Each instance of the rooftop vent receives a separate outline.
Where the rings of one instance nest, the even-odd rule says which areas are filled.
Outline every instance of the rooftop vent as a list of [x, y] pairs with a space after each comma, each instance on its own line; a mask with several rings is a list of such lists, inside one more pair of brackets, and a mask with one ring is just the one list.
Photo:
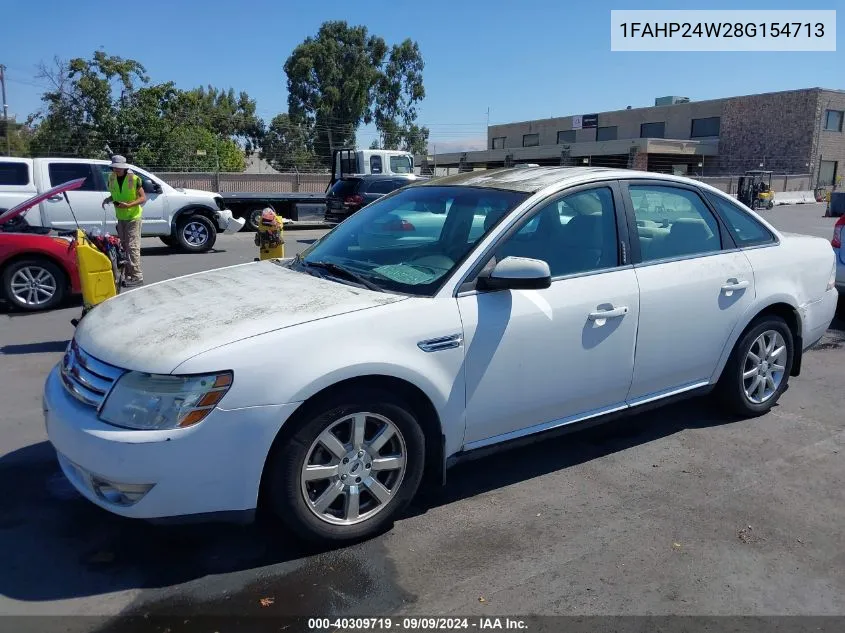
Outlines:
[[660, 106], [673, 105], [683, 103], [689, 103], [690, 101], [689, 97], [675, 96], [667, 96], [665, 97], [660, 97], [655, 99], [655, 106]]

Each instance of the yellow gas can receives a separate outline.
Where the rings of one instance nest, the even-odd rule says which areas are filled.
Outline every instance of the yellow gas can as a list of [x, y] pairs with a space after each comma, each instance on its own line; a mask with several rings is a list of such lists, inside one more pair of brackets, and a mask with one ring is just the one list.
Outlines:
[[76, 253], [83, 299], [84, 310], [89, 309], [116, 295], [117, 289], [113, 267], [111, 259], [90, 242], [84, 231], [77, 229], [76, 240]]

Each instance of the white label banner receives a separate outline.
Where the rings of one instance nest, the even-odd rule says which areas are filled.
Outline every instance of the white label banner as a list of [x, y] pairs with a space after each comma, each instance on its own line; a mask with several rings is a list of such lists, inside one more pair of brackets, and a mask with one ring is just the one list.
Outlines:
[[676, 51], [680, 52], [731, 51], [836, 51], [836, 10], [611, 10], [611, 51]]

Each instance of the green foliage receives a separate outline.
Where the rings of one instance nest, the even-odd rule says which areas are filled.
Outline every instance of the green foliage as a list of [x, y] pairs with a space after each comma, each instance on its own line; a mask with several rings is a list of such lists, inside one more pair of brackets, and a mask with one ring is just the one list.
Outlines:
[[29, 120], [35, 129], [30, 148], [32, 155], [73, 156], [104, 159], [111, 154], [121, 154], [140, 166], [155, 170], [215, 170], [217, 163], [223, 171], [243, 171], [245, 164], [245, 155], [259, 144], [263, 135], [263, 122], [256, 114], [256, 103], [245, 93], [236, 94], [234, 90], [220, 90], [211, 86], [187, 90], [178, 89], [172, 82], [150, 85], [144, 68], [138, 61], [126, 60], [97, 50], [91, 60], [74, 59], [67, 63], [57, 60], [53, 70], [42, 69], [41, 77], [48, 80], [55, 86], [41, 97], [45, 108]]
[[311, 167], [317, 162], [313, 147], [313, 132], [303, 125], [293, 123], [287, 113], [282, 113], [273, 118], [265, 134], [260, 154], [261, 158], [267, 160], [273, 168], [282, 171], [290, 170], [294, 168]]
[[369, 34], [365, 26], [349, 26], [345, 21], [330, 21], [323, 24], [315, 37], [309, 37], [296, 47], [284, 65], [288, 90], [288, 109], [290, 121], [311, 132], [313, 152], [325, 163], [330, 162], [331, 149], [355, 144], [355, 131], [360, 124], [375, 122], [382, 138], [382, 147], [389, 149], [412, 149], [427, 141], [429, 130], [415, 126], [417, 115], [416, 106], [425, 96], [422, 74], [424, 65], [418, 44], [408, 39], [389, 49], [383, 38]]
[[[23, 156], [30, 156], [30, 145], [32, 134], [32, 130], [24, 125], [15, 122], [10, 120], [8, 123], [8, 134], [10, 137], [7, 143], [7, 135], [6, 124], [0, 118], [0, 155]], [[11, 150], [8, 153], [7, 149]]]

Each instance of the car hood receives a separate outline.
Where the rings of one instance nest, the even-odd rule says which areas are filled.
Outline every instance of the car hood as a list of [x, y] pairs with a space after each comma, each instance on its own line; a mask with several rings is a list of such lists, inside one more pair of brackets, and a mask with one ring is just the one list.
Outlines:
[[99, 360], [122, 368], [152, 373], [170, 373], [187, 360], [200, 353], [244, 339], [305, 323], [403, 300], [403, 296], [367, 290], [293, 271], [270, 261], [233, 266], [173, 279], [122, 293], [96, 307], [80, 322], [75, 337], [77, 344]]
[[30, 209], [48, 198], [62, 194], [67, 191], [75, 190], [81, 187], [86, 178], [79, 178], [61, 184], [28, 199], [15, 206], [10, 209], [0, 212], [0, 224], [6, 223], [24, 214]]
[[216, 193], [205, 190], [200, 190], [184, 188], [175, 188], [176, 191], [181, 194], [192, 197], [213, 197], [217, 195]]

